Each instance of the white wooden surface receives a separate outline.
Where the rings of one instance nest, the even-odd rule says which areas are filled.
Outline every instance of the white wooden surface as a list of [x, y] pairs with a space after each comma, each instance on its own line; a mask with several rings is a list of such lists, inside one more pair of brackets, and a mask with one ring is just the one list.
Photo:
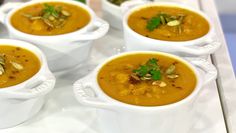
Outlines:
[[215, 23], [217, 35], [219, 39], [223, 45], [212, 57], [215, 65], [217, 66], [218, 70], [218, 81], [217, 79], [218, 84], [218, 88], [221, 99], [223, 109], [228, 131], [230, 133], [236, 133], [236, 83], [235, 76], [230, 59], [226, 42], [224, 36], [223, 32], [219, 18], [216, 6], [214, 0], [199, 0], [204, 11], [205, 12], [211, 16]]

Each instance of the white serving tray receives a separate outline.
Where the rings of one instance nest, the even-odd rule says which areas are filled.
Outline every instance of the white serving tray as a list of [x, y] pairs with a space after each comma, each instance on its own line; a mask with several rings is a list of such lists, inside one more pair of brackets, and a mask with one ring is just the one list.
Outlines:
[[[73, 70], [56, 73], [57, 81], [55, 89], [48, 95], [48, 99], [45, 105], [39, 113], [35, 116], [29, 120], [24, 123], [12, 128], [1, 130], [0, 129], [0, 133], [101, 133], [98, 126], [97, 122], [97, 118], [96, 109], [90, 108], [85, 107], [79, 104], [74, 97], [72, 89], [72, 84], [78, 79], [84, 76], [90, 72], [98, 64], [103, 60], [112, 55], [122, 52], [122, 48], [124, 43], [123, 38], [122, 32], [114, 29], [111, 29], [107, 35], [101, 39], [94, 42], [94, 46], [92, 50], [91, 57], [84, 65], [73, 69]], [[203, 88], [201, 94], [196, 102], [194, 109], [195, 113], [195, 118], [191, 121], [195, 124], [191, 128], [191, 133], [227, 133], [220, 100], [218, 90], [216, 83], [213, 83]], [[1, 24], [0, 27], [0, 38], [8, 38], [6, 30]], [[91, 0], [91, 2], [98, 2], [98, 0]], [[99, 10], [96, 12], [100, 13]], [[96, 7], [100, 5], [96, 5]]]

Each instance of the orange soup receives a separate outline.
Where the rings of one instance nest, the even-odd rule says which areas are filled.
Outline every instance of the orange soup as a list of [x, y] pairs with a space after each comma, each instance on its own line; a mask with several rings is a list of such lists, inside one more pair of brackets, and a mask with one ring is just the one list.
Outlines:
[[36, 56], [36, 55], [29, 51], [25, 49], [19, 47], [4, 45], [0, 45], [0, 88], [3, 88], [13, 86], [23, 82], [30, 78], [38, 72], [41, 66], [39, 59]]
[[196, 85], [197, 80], [195, 75], [191, 68], [184, 63], [178, 60], [164, 55], [158, 54], [132, 54], [117, 58], [107, 63], [103, 66], [99, 72], [97, 79], [100, 86], [105, 93], [109, 96], [119, 101], [129, 104], [137, 105], [142, 106], [158, 106], [165, 105], [177, 102], [185, 98], [192, 93]]
[[154, 39], [170, 41], [186, 41], [196, 39], [201, 37], [205, 35], [209, 32], [209, 24], [207, 20], [200, 15], [189, 10], [188, 10], [181, 8], [176, 7], [160, 6], [150, 6], [148, 7], [142, 8], [134, 12], [129, 16], [128, 20], [128, 24], [131, 29], [139, 34], [140, 34], [146, 37]]
[[26, 33], [36, 35], [48, 36], [53, 35], [58, 35], [73, 32], [82, 28], [87, 25], [90, 21], [90, 16], [88, 12], [84, 9], [78, 6], [61, 2], [46, 2], [48, 3], [43, 3], [31, 5], [19, 10], [15, 13], [13, 15], [11, 19], [11, 22], [14, 27], [20, 31]]

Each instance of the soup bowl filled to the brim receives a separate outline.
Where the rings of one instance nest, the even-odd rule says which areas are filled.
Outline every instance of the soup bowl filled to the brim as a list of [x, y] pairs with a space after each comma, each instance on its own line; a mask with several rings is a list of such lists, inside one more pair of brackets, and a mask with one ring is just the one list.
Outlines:
[[12, 46], [17, 47], [28, 50], [29, 51], [33, 53], [38, 59], [41, 65], [38, 72], [34, 75], [28, 79], [18, 84], [12, 86], [1, 88], [0, 89], [0, 115], [1, 119], [0, 124], [0, 129], [2, 128], [6, 128], [14, 126], [19, 124], [27, 120], [37, 113], [41, 108], [43, 105], [45, 101], [45, 95], [49, 93], [54, 87], [56, 79], [55, 78], [49, 69], [47, 63], [45, 55], [43, 54], [41, 50], [29, 43], [21, 41], [8, 39], [0, 39], [0, 46]]
[[[0, 10], [0, 14], [1, 14], [0, 18], [1, 22], [5, 24], [9, 32], [11, 38], [14, 38], [27, 41], [37, 45], [40, 49], [41, 48], [46, 55], [49, 62], [49, 66], [52, 71], [56, 71], [65, 70], [72, 68], [78, 65], [87, 60], [92, 46], [92, 41], [102, 37], [106, 34], [109, 28], [109, 24], [96, 16], [93, 10], [86, 5], [82, 3], [74, 1], [60, 0], [43, 0], [41, 1], [32, 1], [24, 3], [8, 3], [2, 6]], [[75, 6], [81, 8], [86, 11], [89, 15], [90, 19], [88, 23], [85, 26], [81, 27], [77, 30], [67, 33], [55, 35], [35, 35], [26, 33], [19, 30], [15, 28], [12, 24], [11, 20], [13, 15], [23, 8], [31, 6], [37, 4], [49, 3], [51, 2], [57, 2]], [[10, 10], [12, 10], [8, 13], [5, 13]], [[20, 24], [20, 19], [19, 22]]]
[[[204, 85], [212, 81], [216, 78], [217, 72], [214, 66], [202, 59], [186, 60], [180, 57], [170, 54], [161, 52], [141, 51], [134, 52], [128, 52], [124, 53], [111, 57], [105, 61], [95, 69], [92, 73], [87, 76], [83, 78], [78, 80], [74, 85], [74, 92], [77, 99], [79, 103], [86, 106], [93, 107], [98, 109], [99, 119], [101, 128], [105, 133], [117, 131], [114, 133], [128, 133], [133, 132], [138, 133], [149, 132], [147, 133], [166, 132], [172, 132], [179, 131], [183, 133], [187, 133], [187, 131], [191, 126], [192, 110], [193, 104]], [[184, 64], [190, 68], [193, 72], [196, 78], [196, 84], [194, 89], [188, 96], [181, 100], [169, 104], [157, 106], [147, 106], [130, 104], [118, 99], [112, 98], [114, 97], [108, 95], [101, 87], [99, 83], [98, 75], [104, 66], [110, 62], [123, 57], [127, 58], [128, 62], [128, 56], [134, 56], [138, 54], [155, 55], [164, 56], [168, 58], [174, 59]], [[199, 68], [205, 71], [204, 74], [199, 71]], [[120, 68], [113, 68], [116, 70], [120, 70]], [[111, 84], [111, 81], [108, 82]]]
[[[131, 1], [130, 3], [129, 1], [122, 4], [123, 12], [124, 12], [123, 23], [124, 35], [126, 47], [128, 51], [137, 51], [144, 50], [159, 51], [168, 52], [183, 56], [197, 56], [208, 55], [214, 52], [220, 47], [220, 43], [216, 41], [214, 30], [214, 25], [207, 15], [200, 11], [183, 4], [174, 3], [166, 2], [135, 2]], [[160, 39], [156, 39], [150, 38], [144, 35], [142, 35], [135, 31], [129, 26], [128, 21], [131, 15], [143, 9], [151, 7], [155, 8], [155, 7], [159, 8], [157, 7], [163, 7], [178, 8], [193, 12], [194, 13], [200, 16], [206, 20], [209, 25], [209, 29], [207, 33], [204, 35], [194, 39], [181, 41], [181, 40], [176, 41], [172, 41]], [[149, 20], [147, 20], [147, 24]], [[157, 29], [154, 30], [158, 30], [158, 27]]]

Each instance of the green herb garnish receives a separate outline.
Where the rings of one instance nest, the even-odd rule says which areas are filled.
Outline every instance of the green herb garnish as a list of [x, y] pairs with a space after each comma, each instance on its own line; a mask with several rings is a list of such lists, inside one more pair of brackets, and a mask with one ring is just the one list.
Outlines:
[[49, 30], [57, 28], [61, 28], [65, 25], [67, 18], [71, 16], [71, 14], [67, 11], [63, 9], [62, 8], [61, 6], [57, 7], [53, 6], [54, 5], [50, 5], [46, 3], [45, 3], [43, 8], [39, 14], [41, 15], [37, 16], [34, 16], [30, 14], [24, 14], [22, 15], [28, 18], [32, 21], [42, 20], [49, 28], [47, 29]]
[[49, 18], [49, 16], [53, 16], [57, 18], [58, 18], [60, 13], [62, 9], [62, 7], [57, 7], [57, 8], [52, 5], [50, 5], [45, 3], [44, 5], [44, 9], [42, 10], [43, 14], [44, 19], [45, 18]]
[[141, 65], [138, 69], [133, 70], [133, 73], [140, 77], [140, 79], [145, 80], [151, 80], [149, 79], [156, 80], [160, 80], [161, 78], [161, 73], [160, 68], [157, 62], [158, 62], [158, 60], [154, 58], [150, 59], [146, 62], [146, 64], [145, 65]]
[[152, 75], [152, 79], [155, 80], [160, 80], [161, 78], [161, 71], [159, 70], [151, 70], [150, 73]]
[[167, 86], [167, 83], [163, 81], [162, 82], [162, 77], [165, 77], [171, 80], [176, 80], [180, 75], [175, 73], [176, 66], [174, 65], [177, 63], [174, 63], [167, 67], [167, 68], [159, 66], [158, 64], [158, 60], [154, 58], [152, 58], [148, 60], [144, 65], [140, 65], [137, 69], [133, 70], [131, 74], [130, 75], [129, 82], [132, 84], [136, 84], [141, 82], [145, 82], [146, 81], [151, 82], [152, 85], [161, 87], [162, 88]]
[[137, 73], [137, 75], [141, 77], [145, 76], [148, 72], [148, 67], [146, 66], [142, 65], [139, 67], [140, 68], [135, 70], [132, 72]]
[[161, 23], [161, 19], [158, 15], [158, 17], [152, 17], [148, 22], [146, 27], [149, 31], [153, 31], [154, 29], [158, 28], [158, 27]]
[[162, 25], [166, 25], [172, 27], [176, 27], [178, 28], [178, 32], [179, 34], [182, 33], [181, 25], [185, 16], [182, 14], [178, 14], [177, 16], [169, 15], [165, 13], [162, 13], [158, 14], [158, 15], [151, 18], [147, 21], [146, 29], [149, 29], [147, 30], [152, 31], [156, 29], [160, 26]]

